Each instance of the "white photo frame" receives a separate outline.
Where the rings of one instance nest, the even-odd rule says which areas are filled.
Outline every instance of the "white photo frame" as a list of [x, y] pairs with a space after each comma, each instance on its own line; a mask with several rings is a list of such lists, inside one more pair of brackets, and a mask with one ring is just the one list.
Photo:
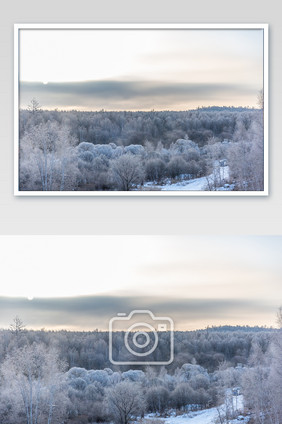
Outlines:
[[[163, 196], [167, 197], [180, 196], [218, 196], [222, 197], [245, 196], [267, 196], [269, 192], [268, 169], [268, 24], [15, 24], [14, 29], [14, 195], [19, 196], [129, 196]], [[101, 191], [96, 190], [90, 191], [62, 190], [22, 190], [19, 186], [19, 168], [20, 164], [19, 153], [19, 125], [20, 103], [19, 99], [20, 91], [20, 52], [21, 46], [19, 40], [20, 32], [26, 30], [91, 30], [95, 31], [102, 30], [118, 31], [121, 30], [168, 30], [166, 31], [176, 30], [263, 30], [263, 89], [264, 103], [263, 136], [264, 140], [263, 147], [263, 171], [264, 185], [262, 190], [241, 190], [237, 191], [229, 190], [180, 190], [176, 188], [175, 190], [165, 190], [157, 189], [153, 191], [149, 191], [142, 189], [136, 189], [128, 191], [118, 189]]]

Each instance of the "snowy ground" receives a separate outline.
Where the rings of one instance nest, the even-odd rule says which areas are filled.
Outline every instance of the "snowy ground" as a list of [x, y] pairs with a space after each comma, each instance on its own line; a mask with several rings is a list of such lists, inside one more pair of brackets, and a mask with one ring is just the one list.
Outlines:
[[[164, 424], [215, 424], [219, 417], [218, 409], [216, 407], [200, 411], [186, 413], [182, 415], [173, 416], [166, 418], [157, 417], [156, 415], [152, 414], [144, 417], [151, 421], [151, 422], [158, 419], [164, 422]], [[235, 395], [233, 401], [234, 407], [237, 406], [238, 415], [237, 419], [234, 419], [228, 422], [235, 424], [243, 424], [248, 422], [249, 418], [240, 415], [243, 411], [243, 397], [238, 395], [237, 400], [237, 405]], [[224, 415], [224, 405], [219, 408], [221, 414]]]
[[218, 415], [216, 408], [211, 408], [211, 409], [194, 412], [180, 416], [177, 416], [172, 418], [168, 418], [164, 419], [165, 423], [166, 424], [210, 424], [214, 423]]
[[[194, 179], [188, 180], [184, 179], [172, 184], [169, 180], [165, 185], [158, 185], [151, 182], [145, 183], [143, 187], [156, 190], [167, 191], [202, 191], [209, 190], [208, 186], [213, 184], [216, 174], [211, 174], [211, 175]], [[229, 166], [219, 167], [218, 178], [220, 175], [220, 178], [222, 185], [216, 189], [222, 191], [226, 191], [233, 190], [234, 186], [228, 184], [229, 176]]]

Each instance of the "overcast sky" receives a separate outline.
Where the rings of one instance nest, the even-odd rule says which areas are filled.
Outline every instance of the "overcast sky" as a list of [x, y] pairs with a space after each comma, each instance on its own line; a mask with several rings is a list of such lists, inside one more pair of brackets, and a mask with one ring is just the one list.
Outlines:
[[121, 312], [129, 313], [132, 309], [149, 309], [157, 316], [169, 316], [174, 320], [177, 330], [204, 328], [209, 325], [239, 324], [258, 325], [275, 325], [275, 315], [282, 298], [282, 266], [281, 257], [282, 237], [215, 237], [163, 236], [0, 236], [1, 267], [0, 272], [0, 327], [8, 327], [16, 315], [20, 316], [29, 328], [107, 329], [110, 318]]
[[246, 30], [216, 29], [197, 30], [187, 29], [178, 30], [120, 29], [116, 30], [94, 29], [90, 30], [20, 29], [20, 106], [25, 108], [32, 98], [36, 97], [43, 108], [75, 109], [86, 110], [184, 110], [201, 106], [215, 105], [240, 106], [257, 106], [257, 93], [263, 86], [263, 30], [253, 29]]

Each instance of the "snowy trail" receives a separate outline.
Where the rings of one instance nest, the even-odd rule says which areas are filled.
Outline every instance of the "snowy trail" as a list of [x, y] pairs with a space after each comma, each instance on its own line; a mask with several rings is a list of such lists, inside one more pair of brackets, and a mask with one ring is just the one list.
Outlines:
[[218, 413], [216, 408], [211, 408], [211, 409], [200, 411], [183, 416], [179, 416], [165, 419], [165, 424], [213, 424], [218, 417]]
[[[163, 191], [205, 191], [208, 185], [208, 180], [212, 183], [214, 176], [211, 173], [211, 175], [198, 178], [190, 180], [183, 180], [176, 183], [171, 184], [159, 185], [154, 184], [151, 182], [144, 184], [144, 187], [152, 187], [155, 189]], [[223, 183], [229, 179], [229, 167], [225, 166], [220, 168], [220, 175], [222, 179]]]
[[207, 185], [207, 181], [206, 177], [202, 177], [192, 180], [184, 181], [169, 185], [161, 186], [161, 190], [172, 191], [176, 191], [174, 190], [181, 191], [203, 191]]
[[[214, 407], [213, 408], [207, 409], [201, 411], [191, 412], [181, 415], [177, 416], [173, 416], [166, 418], [162, 418], [160, 419], [166, 423], [164, 424], [215, 424], [219, 417], [218, 408]], [[233, 398], [233, 404], [237, 411], [238, 417], [242, 413], [244, 408], [243, 403], [243, 395], [239, 395], [236, 400], [235, 395]], [[239, 423], [243, 424], [248, 422], [248, 419], [244, 420], [243, 416], [239, 421], [236, 418], [229, 422], [235, 424], [239, 424]], [[225, 406], [222, 405], [219, 407], [221, 415], [225, 413]], [[148, 418], [154, 418], [149, 415]]]
[[[206, 189], [208, 184], [208, 180], [213, 181], [213, 174], [211, 174], [211, 175], [194, 179], [192, 180], [181, 181], [177, 183], [163, 186], [162, 185], [161, 190], [173, 191], [177, 190], [178, 191], [202, 191]], [[230, 179], [229, 178], [229, 168], [230, 167], [226, 166], [225, 167], [221, 167], [219, 170], [222, 181]]]

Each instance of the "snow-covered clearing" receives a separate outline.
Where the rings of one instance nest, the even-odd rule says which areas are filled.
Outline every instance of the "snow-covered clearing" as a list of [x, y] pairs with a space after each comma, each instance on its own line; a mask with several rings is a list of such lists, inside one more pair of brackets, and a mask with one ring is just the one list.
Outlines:
[[[148, 419], [152, 424], [155, 419], [156, 423], [160, 420], [166, 424], [214, 424], [218, 421], [219, 423], [219, 414], [224, 417], [225, 413], [225, 406], [223, 405], [218, 408], [214, 407], [209, 409], [198, 411], [185, 413], [181, 415], [176, 416], [172, 414], [171, 417], [163, 418], [154, 414], [150, 414], [145, 416], [145, 420]], [[249, 417], [244, 417], [240, 414], [243, 412], [243, 398], [241, 395], [233, 398], [233, 404], [236, 409], [238, 414], [236, 418], [228, 422], [230, 423], [235, 424], [243, 424], [249, 422]]]
[[214, 173], [207, 176], [189, 180], [183, 179], [175, 183], [166, 182], [168, 183], [161, 185], [155, 184], [151, 182], [143, 184], [145, 188], [150, 188], [155, 190], [168, 191], [202, 191], [209, 190], [209, 187], [213, 187], [215, 182], [217, 186], [220, 180], [220, 185], [215, 189], [219, 191], [226, 190], [226, 191], [234, 189], [233, 185], [228, 185], [229, 175], [229, 166], [226, 166], [215, 169]]
[[172, 184], [167, 184], [163, 186], [160, 187], [161, 190], [172, 191], [187, 191], [185, 190], [192, 191], [203, 191], [206, 189], [207, 183], [207, 178], [205, 177], [200, 177], [200, 178], [189, 180], [180, 181], [176, 183]]
[[194, 412], [180, 416], [169, 418], [164, 419], [165, 423], [166, 424], [209, 424], [214, 423], [217, 417], [218, 417], [218, 413], [216, 408], [212, 408], [210, 409]]

